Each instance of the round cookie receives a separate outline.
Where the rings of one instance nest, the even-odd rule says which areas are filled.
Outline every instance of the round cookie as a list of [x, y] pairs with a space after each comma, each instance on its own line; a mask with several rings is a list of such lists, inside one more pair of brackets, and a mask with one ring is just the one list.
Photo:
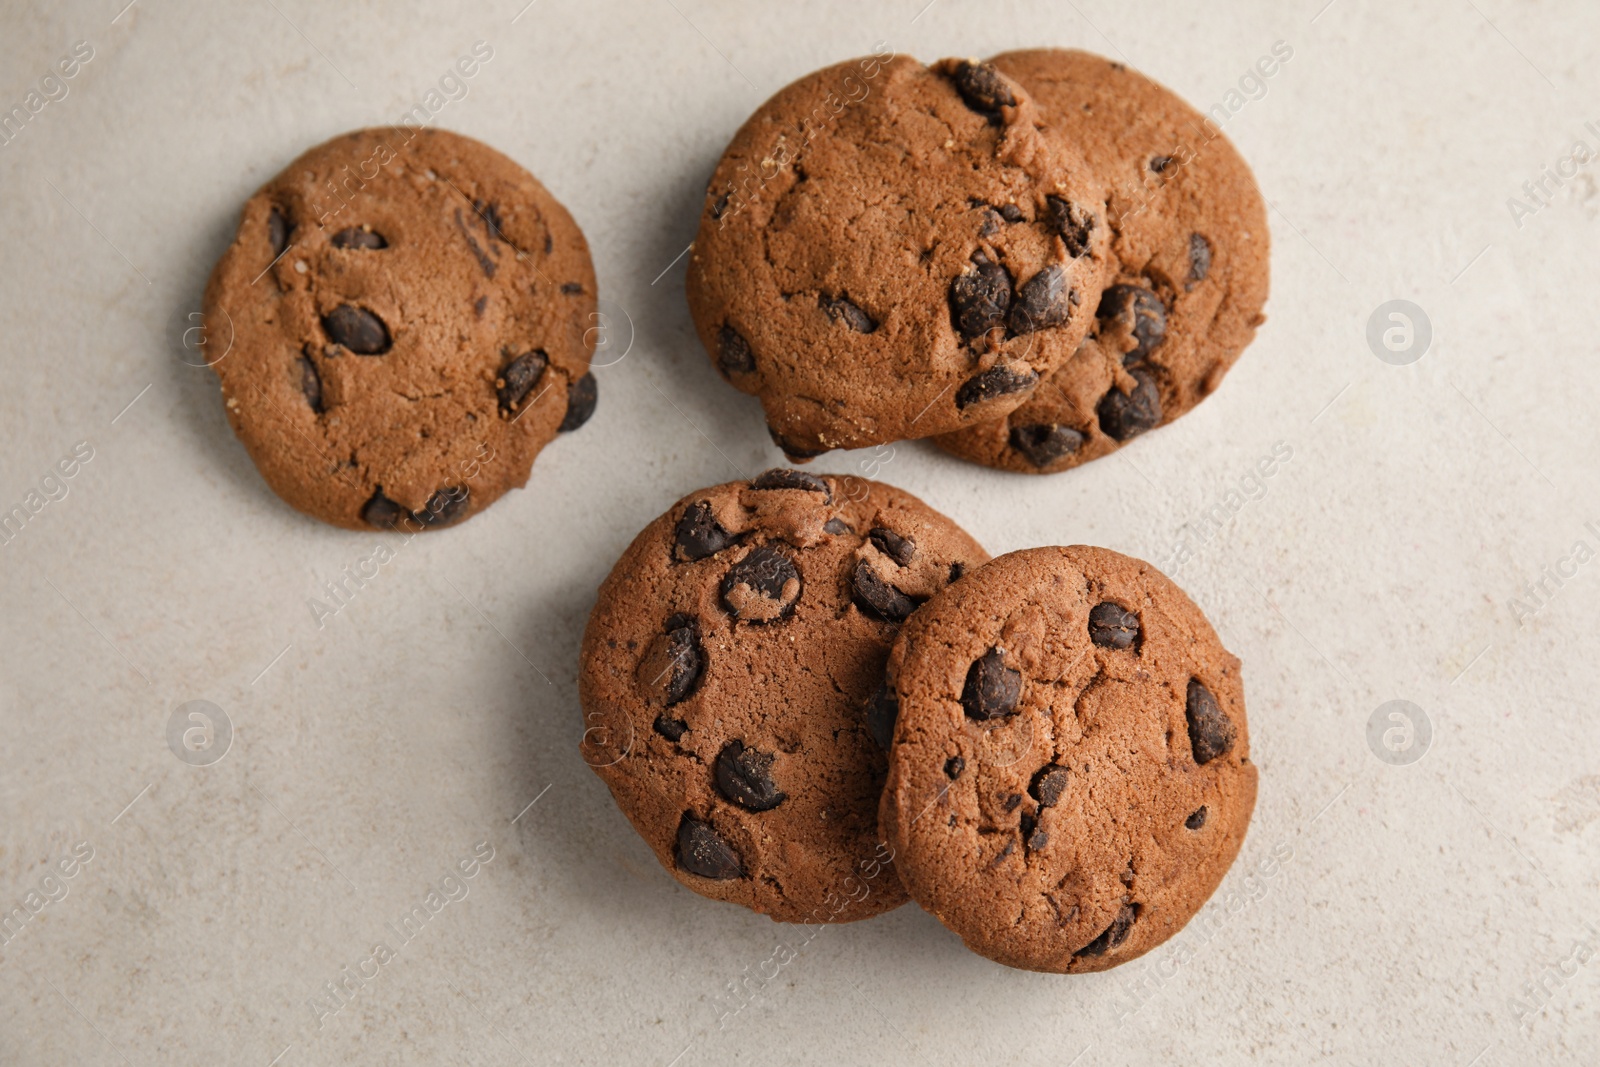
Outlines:
[[525, 482], [536, 455], [558, 432], [578, 427], [594, 409], [595, 389], [588, 367], [593, 345], [584, 332], [596, 307], [596, 282], [585, 239], [567, 211], [523, 168], [484, 144], [443, 130], [396, 127], [363, 130], [340, 136], [303, 154], [245, 203], [237, 236], [213, 271], [204, 296], [208, 340], [226, 349], [210, 360], [221, 382], [228, 418], [268, 484], [291, 506], [333, 524], [354, 529], [439, 527], [463, 520]]
[[873, 717], [890, 643], [906, 615], [988, 554], [959, 527], [909, 494], [878, 482], [781, 470], [689, 494], [637, 536], [601, 587], [583, 639], [578, 686], [587, 728], [580, 748], [633, 825], [676, 879], [702, 895], [743, 905], [780, 921], [841, 922], [869, 917], [903, 904], [906, 898], [877, 830], [878, 799], [886, 769], [889, 720]]
[[720, 373], [737, 388], [760, 397], [774, 440], [794, 461], [828, 451], [943, 433], [994, 419], [1024, 401], [1041, 378], [1066, 362], [1086, 333], [1110, 266], [1104, 190], [1064, 140], [1041, 136], [1038, 113], [1025, 91], [986, 64], [946, 59], [929, 68], [906, 56], [872, 56], [819, 70], [788, 86], [757, 110], [734, 137], [711, 179], [686, 278], [689, 302], [699, 336]]
[[936, 438], [938, 446], [972, 462], [1028, 474], [1064, 470], [1109, 453], [1140, 433], [1178, 418], [1214, 391], [1261, 324], [1267, 295], [1269, 238], [1264, 203], [1249, 168], [1221, 130], [1171, 92], [1125, 66], [1085, 52], [1045, 49], [1001, 54], [990, 61], [1034, 96], [1051, 135], [1070, 143], [1110, 185], [1115, 274], [1096, 308], [1096, 323], [1072, 359], [1042, 382], [1030, 398], [1003, 418]]
[[1257, 773], [1251, 762], [1238, 660], [1224, 649], [1204, 616], [1178, 587], [1146, 563], [1101, 548], [1035, 548], [1002, 556], [959, 581], [917, 612], [894, 643], [886, 673], [899, 708], [879, 823], [908, 892], [978, 953], [1010, 966], [1058, 973], [1103, 970], [1137, 957], [1179, 931], [1213, 892], [1240, 848], [1255, 801]]

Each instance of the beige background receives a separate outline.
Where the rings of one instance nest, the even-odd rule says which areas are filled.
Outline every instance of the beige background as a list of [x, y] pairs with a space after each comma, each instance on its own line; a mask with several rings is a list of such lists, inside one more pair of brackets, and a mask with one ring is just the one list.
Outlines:
[[[10, 913], [79, 842], [93, 853], [0, 951], [0, 1064], [704, 1064], [781, 1062], [1088, 1065], [1193, 1062], [1579, 1063], [1600, 1039], [1597, 885], [1600, 869], [1599, 563], [1600, 527], [1595, 249], [1600, 163], [1571, 160], [1545, 205], [1515, 221], [1506, 201], [1583, 139], [1600, 152], [1600, 11], [1577, 0], [1307, 0], [1242, 3], [713, 3], [706, 0], [356, 5], [101, 0], [5, 7], [0, 20], [0, 109], [10, 110], [81, 39], [95, 55], [0, 154], [0, 506], [22, 503], [78, 441], [94, 456], [0, 553], [0, 911]], [[1226, 123], [1273, 205], [1274, 279], [1267, 326], [1218, 394], [1189, 417], [1088, 468], [1043, 480], [989, 473], [915, 444], [822, 459], [817, 469], [877, 475], [926, 497], [994, 550], [1089, 541], [1167, 564], [1181, 542], [1193, 557], [1174, 571], [1244, 662], [1262, 794], [1242, 858], [1196, 923], [1155, 955], [1107, 974], [1067, 979], [1008, 971], [977, 957], [917, 908], [811, 935], [689, 894], [660, 870], [577, 755], [576, 650], [595, 587], [634, 532], [684, 492], [777, 464], [754, 401], [721, 384], [692, 336], [681, 289], [704, 181], [738, 123], [787, 80], [882, 42], [925, 60], [1055, 43], [1123, 57], [1204, 108], [1220, 102], [1279, 40], [1294, 54]], [[226, 426], [212, 373], [185, 364], [182, 333], [246, 196], [306, 147], [343, 130], [398, 119], [481, 39], [494, 57], [434, 121], [485, 140], [534, 170], [590, 237], [615, 336], [594, 422], [546, 451], [528, 485], [464, 527], [404, 544], [353, 601], [319, 629], [307, 602], [381, 541], [305, 520], [271, 496]], [[1396, 297], [1423, 307], [1434, 337], [1421, 361], [1393, 367], [1368, 349], [1368, 316]], [[167, 748], [168, 718], [191, 699], [219, 705], [235, 734], [220, 762], [188, 767]], [[1395, 698], [1421, 706], [1433, 732], [1421, 761], [1389, 766], [1367, 746], [1368, 717]], [[480, 844], [494, 856], [405, 944], [389, 929]], [[360, 967], [376, 972], [338, 1013], [319, 1016], [307, 999]], [[1228, 495], [1280, 441], [1293, 455], [1247, 497]], [[1536, 604], [1523, 587], [1561, 569]]]

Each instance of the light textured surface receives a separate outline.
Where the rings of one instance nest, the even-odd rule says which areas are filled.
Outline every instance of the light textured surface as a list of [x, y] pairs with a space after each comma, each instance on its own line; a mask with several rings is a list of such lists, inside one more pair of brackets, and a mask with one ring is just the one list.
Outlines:
[[[1600, 162], [1570, 159], [1574, 139], [1600, 150], [1600, 11], [1576, 0], [1185, 4], [901, 2], [773, 5], [555, 0], [445, 5], [206, 4], [8, 4], [0, 18], [0, 109], [10, 109], [80, 39], [95, 56], [0, 152], [0, 506], [20, 503], [80, 440], [94, 455], [0, 552], [0, 910], [40, 906], [0, 949], [0, 1062], [11, 1064], [660, 1063], [950, 1063], [1374, 1062], [1507, 1064], [1588, 1061], [1600, 1032], [1600, 964], [1591, 955], [1600, 848], [1596, 633], [1600, 629], [1595, 258]], [[976, 956], [914, 907], [847, 928], [796, 929], [696, 897], [662, 872], [577, 754], [576, 654], [595, 587], [635, 532], [682, 493], [776, 463], [755, 402], [722, 384], [692, 336], [677, 257], [694, 233], [705, 177], [740, 121], [789, 79], [885, 42], [924, 60], [1051, 44], [1118, 54], [1205, 109], [1219, 102], [1280, 39], [1294, 54], [1225, 124], [1270, 200], [1275, 274], [1267, 324], [1216, 395], [1181, 421], [1081, 470], [1040, 480], [969, 467], [922, 444], [827, 457], [815, 466], [900, 484], [962, 523], [993, 553], [1041, 543], [1093, 542], [1152, 560], [1185, 586], [1243, 662], [1261, 797], [1240, 861], [1188, 931], [1131, 967], [1074, 979], [1007, 971]], [[249, 193], [305, 148], [345, 129], [398, 120], [480, 39], [494, 58], [433, 121], [487, 141], [534, 171], [589, 235], [605, 305], [635, 328], [627, 358], [601, 370], [599, 414], [541, 456], [528, 485], [460, 528], [406, 542], [317, 525], [273, 498], [228, 430], [212, 373], [183, 363], [182, 332]], [[235, 736], [220, 762], [185, 766], [165, 740], [173, 709], [197, 698], [224, 708]], [[1424, 307], [1434, 335], [1424, 359], [1394, 367], [1368, 349], [1368, 316], [1396, 297]], [[1368, 749], [1368, 717], [1395, 698], [1416, 702], [1433, 726], [1424, 758], [1395, 767]], [[493, 855], [406, 941], [390, 930], [483, 841]], [[308, 603], [383, 542], [394, 556], [320, 628]], [[27, 896], [79, 841], [94, 857], [43, 895]], [[320, 1015], [307, 1001], [365, 967], [342, 1011]], [[1573, 173], [1538, 206], [1520, 188], [1547, 166]], [[1293, 452], [1265, 481], [1248, 480], [1280, 441]]]

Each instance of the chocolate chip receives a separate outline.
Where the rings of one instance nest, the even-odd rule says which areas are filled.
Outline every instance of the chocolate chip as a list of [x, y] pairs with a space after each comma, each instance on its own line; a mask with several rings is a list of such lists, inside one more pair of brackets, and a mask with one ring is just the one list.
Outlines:
[[1050, 230], [1060, 235], [1069, 254], [1075, 258], [1088, 254], [1090, 247], [1091, 235], [1095, 225], [1095, 218], [1091, 213], [1077, 209], [1068, 199], [1050, 194], [1046, 199], [1045, 220]]
[[826, 502], [831, 502], [832, 498], [831, 488], [826, 481], [819, 477], [790, 469], [784, 468], [773, 468], [764, 472], [751, 482], [750, 488], [758, 490], [767, 490], [790, 489], [822, 493]]
[[1135, 645], [1141, 635], [1140, 616], [1113, 602], [1105, 601], [1096, 605], [1089, 613], [1088, 628], [1092, 642], [1097, 646], [1116, 649], [1126, 649]]
[[1202, 765], [1230, 751], [1236, 738], [1236, 728], [1220, 707], [1211, 691], [1197, 679], [1192, 678], [1188, 683], [1186, 703], [1186, 716], [1192, 753], [1196, 763]]
[[323, 328], [331, 340], [354, 353], [362, 355], [377, 355], [389, 351], [391, 344], [390, 334], [382, 320], [368, 309], [348, 304], [341, 304], [321, 318]]
[[944, 767], [945, 775], [952, 780], [958, 779], [964, 770], [965, 762], [960, 755], [950, 757], [945, 763]]
[[586, 373], [569, 387], [567, 411], [557, 431], [563, 433], [573, 431], [583, 426], [590, 418], [596, 409], [598, 396], [597, 382], [592, 373]]
[[553, 240], [551, 235], [547, 233], [544, 242], [544, 251], [547, 256], [553, 252]]
[[1155, 173], [1163, 173], [1173, 161], [1173, 157], [1166, 155], [1160, 155], [1152, 158], [1149, 164], [1150, 170]]
[[771, 776], [772, 756], [747, 747], [739, 740], [733, 740], [723, 747], [715, 762], [715, 779], [719, 792], [729, 800], [748, 810], [758, 812], [770, 810], [786, 799], [786, 794], [778, 789]]
[[475, 199], [472, 206], [484, 223], [486, 231], [490, 237], [507, 243], [503, 233], [503, 226], [496, 204], [479, 199]]
[[1009, 435], [1010, 446], [1036, 467], [1043, 469], [1060, 459], [1077, 452], [1086, 438], [1084, 434], [1074, 428], [1053, 424], [1030, 424], [1013, 427]]
[[949, 582], [953, 583], [963, 577], [966, 571], [965, 563], [960, 562], [955, 562], [950, 565], [949, 572]]
[[293, 227], [286, 214], [282, 209], [275, 205], [269, 210], [268, 225], [268, 236], [271, 249], [273, 253], [274, 261], [286, 251]]
[[730, 326], [724, 325], [719, 332], [718, 341], [717, 364], [725, 376], [751, 373], [757, 368], [752, 350], [744, 337]]
[[1025, 846], [1031, 851], [1040, 851], [1047, 847], [1049, 839], [1048, 833], [1041, 829], [1035, 829], [1030, 825], [1024, 833]]
[[1210, 241], [1200, 233], [1191, 233], [1189, 245], [1190, 268], [1185, 287], [1187, 291], [1206, 278], [1211, 268], [1213, 251]]
[[350, 227], [334, 234], [330, 240], [334, 248], [358, 250], [374, 250], [386, 248], [388, 243], [383, 236], [370, 230], [359, 227]]
[[1069, 777], [1068, 769], [1056, 764], [1050, 764], [1039, 770], [1034, 776], [1029, 787], [1029, 793], [1038, 803], [1041, 808], [1055, 805], [1068, 785]]
[[500, 411], [508, 416], [516, 411], [542, 376], [548, 364], [548, 356], [541, 350], [534, 350], [515, 358], [502, 369], [496, 383]]
[[970, 108], [992, 118], [997, 117], [1002, 106], [1016, 106], [1017, 100], [1008, 82], [992, 64], [963, 61], [954, 69], [953, 80], [956, 88]]
[[1022, 795], [1017, 793], [1012, 793], [1005, 797], [1003, 803], [1003, 809], [1008, 813], [1015, 810], [1020, 804], [1022, 799]]
[[697, 502], [687, 508], [675, 527], [674, 540], [674, 556], [681, 561], [694, 561], [712, 556], [735, 542], [737, 538], [719, 524], [714, 517], [709, 503]]
[[1009, 323], [1011, 334], [1020, 336], [1042, 329], [1060, 326], [1068, 322], [1071, 314], [1072, 303], [1065, 270], [1060, 264], [1051, 264], [1037, 273], [1017, 291], [1016, 299], [1010, 310]]
[[671, 741], [675, 742], [679, 741], [688, 729], [687, 724], [682, 720], [672, 718], [663, 713], [657, 715], [653, 722], [652, 727], [657, 733]]
[[842, 296], [832, 298], [823, 293], [819, 298], [819, 305], [834, 322], [842, 322], [851, 329], [862, 334], [871, 334], [878, 328], [878, 322], [856, 304]]
[[809, 449], [796, 444], [788, 440], [769, 424], [768, 429], [769, 435], [775, 444], [785, 453], [786, 457], [793, 461], [802, 462], [824, 454], [828, 449]]
[[424, 526], [443, 526], [448, 525], [460, 519], [467, 509], [470, 498], [469, 488], [463, 486], [443, 488], [432, 494], [422, 509], [412, 513], [412, 518]]
[[973, 254], [972, 266], [954, 278], [948, 291], [954, 327], [967, 340], [984, 336], [990, 331], [1004, 325], [1012, 301], [1012, 278], [1004, 266], [990, 260], [982, 251]]
[[1190, 814], [1185, 821], [1185, 825], [1188, 830], [1195, 831], [1201, 829], [1205, 825], [1208, 813], [1207, 807], [1203, 805]]
[[884, 527], [874, 527], [869, 532], [868, 538], [878, 550], [892, 559], [900, 566], [907, 566], [915, 556], [916, 548], [915, 542], [908, 538], [904, 538]]
[[454, 213], [456, 225], [487, 278], [493, 279], [498, 265], [482, 248], [469, 230], [462, 212], [458, 207]]
[[636, 676], [640, 684], [655, 702], [668, 707], [680, 702], [695, 692], [701, 680], [705, 663], [705, 655], [700, 641], [698, 620], [692, 615], [680, 613], [667, 618], [661, 633], [654, 637], [641, 658]]
[[1139, 905], [1124, 904], [1111, 924], [1103, 932], [1087, 945], [1073, 954], [1077, 957], [1100, 956], [1118, 947], [1125, 942], [1138, 915]]
[[1142, 361], [1164, 341], [1166, 326], [1166, 309], [1159, 296], [1151, 290], [1142, 286], [1124, 283], [1112, 286], [1105, 290], [1097, 310], [1097, 319], [1126, 320], [1131, 313], [1130, 331], [1136, 342], [1135, 348], [1122, 355], [1124, 364], [1129, 365]]
[[744, 874], [739, 856], [709, 824], [685, 813], [680, 824], [677, 839], [677, 860], [680, 868], [689, 873], [710, 879], [722, 881], [737, 879]]
[[886, 751], [890, 749], [892, 743], [894, 728], [898, 715], [898, 703], [895, 693], [884, 681], [869, 702], [866, 709], [866, 722], [869, 732], [877, 744]]
[[721, 603], [735, 619], [762, 624], [787, 618], [792, 613], [804, 585], [791, 557], [771, 545], [762, 545], [753, 549], [729, 569], [720, 586]]
[[580, 294], [584, 291], [582, 283], [574, 282], [570, 282], [561, 284], [560, 291], [564, 294], [571, 295]]
[[983, 220], [980, 226], [979, 237], [987, 237], [999, 231], [1003, 224], [1003, 220], [998, 211], [987, 205], [981, 205], [983, 212]]
[[1161, 420], [1160, 395], [1153, 377], [1144, 369], [1135, 367], [1129, 371], [1137, 384], [1132, 394], [1126, 394], [1114, 387], [1103, 397], [1097, 409], [1099, 425], [1106, 434], [1119, 442], [1126, 441], [1156, 426]]
[[867, 560], [861, 558], [857, 564], [852, 576], [853, 599], [857, 606], [870, 615], [884, 621], [898, 623], [909, 617], [917, 608], [917, 602], [881, 578]]
[[1022, 677], [1019, 671], [1006, 667], [1002, 650], [996, 647], [991, 649], [971, 665], [967, 674], [961, 700], [967, 716], [977, 721], [987, 721], [1008, 716], [1014, 713], [1020, 699]]
[[842, 518], [836, 516], [828, 520], [824, 524], [823, 528], [825, 532], [834, 535], [845, 535], [854, 533], [852, 529]]
[[383, 529], [394, 529], [408, 514], [405, 508], [384, 495], [380, 485], [369, 500], [363, 507], [362, 514], [363, 521], [376, 528]]
[[299, 358], [301, 383], [301, 388], [308, 404], [314, 412], [320, 414], [324, 410], [322, 398], [321, 382], [316, 367], [308, 356], [302, 354]]
[[999, 397], [1032, 390], [1038, 383], [1038, 376], [1028, 364], [1024, 363], [997, 364], [966, 381], [957, 392], [955, 398], [956, 406], [961, 409]]
[[720, 220], [725, 212], [729, 202], [730, 197], [728, 193], [724, 192], [715, 199], [710, 208], [710, 215], [713, 220]]
[[1021, 209], [1016, 204], [1005, 204], [998, 207], [999, 213], [1006, 222], [1015, 223], [1023, 221], [1025, 217]]

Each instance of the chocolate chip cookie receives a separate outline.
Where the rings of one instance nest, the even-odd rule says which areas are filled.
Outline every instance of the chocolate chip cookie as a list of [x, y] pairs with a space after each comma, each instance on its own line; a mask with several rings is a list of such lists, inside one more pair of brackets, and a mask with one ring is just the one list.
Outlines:
[[1065, 139], [1046, 137], [1028, 91], [989, 64], [947, 59], [928, 68], [908, 57], [872, 57], [836, 65], [799, 79], [764, 104], [736, 135], [712, 176], [688, 270], [688, 299], [700, 337], [720, 373], [736, 388], [760, 397], [774, 440], [794, 461], [827, 451], [945, 433], [1000, 417], [1030, 396], [1040, 380], [1068, 360], [1089, 328], [1110, 264], [1105, 192]]
[[1268, 290], [1268, 233], [1264, 203], [1248, 166], [1220, 129], [1165, 88], [1118, 63], [1083, 52], [1047, 49], [1001, 54], [990, 62], [1034, 97], [1051, 136], [1068, 141], [1109, 184], [1114, 276], [1093, 310], [1095, 322], [1081, 348], [1021, 404], [1002, 418], [936, 438], [938, 446], [964, 458], [996, 468], [1029, 473], [1057, 472], [1105, 455], [1139, 434], [1179, 417], [1214, 391], [1259, 327]]
[[839, 922], [864, 918], [900, 905], [906, 898], [877, 832], [878, 799], [886, 768], [887, 725], [874, 701], [890, 644], [902, 623], [924, 601], [988, 556], [963, 530], [906, 492], [862, 479], [772, 470], [751, 481], [716, 486], [687, 495], [636, 537], [602, 586], [584, 636], [578, 687], [587, 725], [581, 752], [662, 863], [682, 884], [708, 897], [741, 904], [780, 921]]
[[596, 406], [588, 325], [597, 305], [595, 277], [585, 239], [567, 211], [523, 168], [486, 145], [440, 129], [371, 128], [344, 135], [306, 152], [245, 203], [237, 236], [213, 271], [204, 297], [208, 343], [229, 346], [214, 359], [229, 419], [268, 484], [293, 507], [342, 527], [430, 529], [460, 522], [526, 481], [535, 456], [558, 432], [578, 428]]
[[879, 826], [896, 855], [897, 872], [913, 897], [982, 955], [1011, 966], [1058, 973], [1102, 970], [1135, 958], [1179, 931], [1214, 891], [1240, 848], [1255, 800], [1257, 771], [1251, 764], [1239, 661], [1225, 650], [1202, 613], [1177, 586], [1147, 564], [1103, 548], [1035, 548], [1001, 556], [953, 585], [917, 611], [896, 640], [887, 665], [887, 685], [899, 706]]

